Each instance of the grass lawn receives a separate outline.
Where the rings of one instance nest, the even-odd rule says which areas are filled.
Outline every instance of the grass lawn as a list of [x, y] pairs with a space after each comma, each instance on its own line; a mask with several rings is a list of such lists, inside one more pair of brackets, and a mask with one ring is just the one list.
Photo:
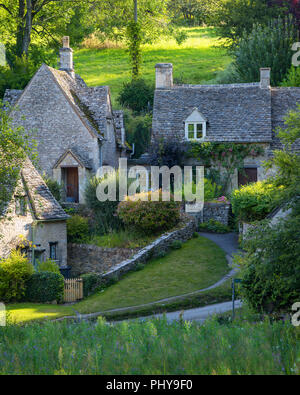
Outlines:
[[[140, 305], [172, 296], [176, 296], [205, 288], [213, 284], [229, 271], [224, 252], [213, 242], [203, 237], [190, 239], [181, 249], [172, 251], [163, 258], [153, 260], [146, 265], [143, 270], [129, 273], [122, 278], [119, 282], [100, 292], [72, 306], [52, 305], [26, 303], [22, 304], [12, 304], [8, 306], [11, 319], [16, 322], [38, 320], [44, 318], [53, 319], [68, 315], [74, 315], [74, 309], [82, 314]], [[188, 308], [196, 306], [230, 299], [230, 287], [229, 283], [214, 290], [208, 291], [198, 296], [192, 297], [163, 306], [158, 306], [156, 310], [150, 309], [141, 309], [140, 314], [148, 314], [154, 311], [161, 311], [160, 308], [173, 310], [177, 308]]]
[[[155, 79], [155, 71], [154, 67], [156, 63], [171, 62], [174, 66], [174, 78], [180, 78], [186, 83], [206, 83], [215, 78], [217, 73], [225, 68], [229, 64], [231, 60], [224, 50], [215, 47], [218, 43], [218, 39], [215, 34], [213, 28], [206, 28], [199, 27], [195, 28], [187, 28], [186, 30], [189, 36], [188, 40], [180, 46], [173, 40], [162, 40], [155, 44], [143, 46], [143, 61], [142, 74], [145, 79], [154, 83]], [[76, 70], [89, 86], [106, 85], [110, 86], [114, 105], [117, 105], [116, 98], [122, 86], [123, 82], [130, 79], [130, 66], [128, 54], [125, 48], [113, 48], [111, 49], [77, 49], [74, 53], [74, 61]]]
[[225, 257], [225, 253], [214, 243], [203, 237], [199, 237], [190, 240], [182, 245], [181, 249], [172, 251], [163, 258], [154, 259], [145, 266], [143, 270], [129, 273], [123, 277], [121, 281], [77, 304], [75, 308], [81, 313], [95, 312], [109, 310], [117, 308], [140, 305], [173, 296], [181, 295], [208, 287], [216, 282], [229, 271], [228, 265]]

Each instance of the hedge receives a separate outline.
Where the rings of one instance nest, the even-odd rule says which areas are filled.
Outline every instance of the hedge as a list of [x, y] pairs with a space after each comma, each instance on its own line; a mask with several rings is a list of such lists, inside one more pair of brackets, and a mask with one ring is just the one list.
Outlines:
[[24, 300], [29, 302], [42, 303], [57, 301], [58, 303], [62, 303], [64, 298], [64, 277], [60, 274], [55, 273], [51, 272], [38, 272], [33, 274], [32, 274], [26, 284], [26, 290]]

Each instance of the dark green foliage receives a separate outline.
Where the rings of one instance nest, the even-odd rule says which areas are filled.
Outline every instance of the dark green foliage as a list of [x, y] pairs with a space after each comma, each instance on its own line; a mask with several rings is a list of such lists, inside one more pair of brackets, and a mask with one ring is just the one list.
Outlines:
[[259, 0], [226, 0], [228, 1], [219, 0], [210, 16], [210, 23], [216, 27], [218, 36], [226, 40], [226, 45], [231, 48], [237, 45], [244, 34], [248, 35], [252, 30], [254, 24], [259, 24], [265, 27], [272, 18], [276, 18], [285, 14], [286, 8], [279, 4], [271, 1]]
[[[117, 231], [123, 229], [122, 223], [116, 214], [117, 209], [119, 202], [119, 173], [117, 172], [111, 175], [107, 175], [103, 178], [95, 177], [91, 178], [87, 186], [85, 191], [86, 201], [88, 208], [92, 210], [94, 215], [93, 222], [93, 227], [92, 231], [97, 234], [104, 234], [108, 233], [112, 231]], [[109, 185], [116, 185], [116, 201], [111, 201], [109, 200], [102, 202], [97, 198], [97, 189], [100, 183], [106, 183], [107, 181]], [[109, 189], [106, 187], [106, 191]]]
[[62, 275], [57, 273], [49, 272], [39, 272], [33, 274], [29, 279], [26, 284], [26, 290], [24, 300], [28, 302], [41, 303], [56, 301], [59, 303], [63, 302], [64, 294], [64, 279]]
[[51, 178], [44, 174], [43, 177], [44, 180], [47, 186], [52, 194], [58, 202], [61, 200], [62, 187], [61, 186], [57, 181]]
[[206, 222], [199, 224], [199, 231], [206, 231], [214, 233], [227, 233], [231, 231], [230, 227], [219, 222], [213, 219], [211, 219], [207, 222]]
[[96, 273], [87, 273], [80, 276], [83, 280], [83, 291], [84, 297], [88, 297], [90, 295], [94, 293], [102, 287], [103, 287], [105, 283], [103, 280], [102, 276]]
[[70, 217], [67, 221], [67, 234], [68, 242], [73, 243], [83, 243], [88, 240], [89, 234], [89, 228], [88, 219], [79, 215], [76, 214]]
[[133, 117], [127, 112], [125, 115], [126, 134], [126, 138], [128, 142], [132, 147], [134, 143], [134, 153], [133, 157], [138, 158], [144, 153], [146, 152], [148, 148], [150, 143], [152, 123], [152, 118], [149, 114]]
[[242, 246], [245, 252], [244, 256], [236, 261], [242, 266], [242, 294], [247, 301], [256, 311], [268, 313], [280, 314], [286, 312], [291, 312], [291, 307], [294, 303], [299, 301], [300, 289], [300, 212], [298, 203], [298, 212], [294, 211], [293, 215], [274, 226], [266, 224], [255, 228], [247, 233], [247, 237]]
[[267, 26], [262, 26], [255, 24], [250, 34], [245, 33], [239, 43], [237, 48], [234, 53], [234, 66], [236, 71], [240, 78], [240, 82], [254, 82], [260, 80], [259, 68], [263, 67], [271, 67], [271, 86], [277, 86], [282, 82], [291, 66], [291, 60], [293, 53], [291, 49], [293, 43], [298, 40], [298, 33], [297, 29], [293, 24], [291, 19], [282, 20], [277, 19], [269, 22]]
[[150, 164], [154, 166], [167, 166], [170, 168], [176, 165], [183, 166], [185, 157], [189, 148], [189, 143], [183, 143], [174, 139], [155, 139], [152, 143], [149, 150], [150, 158]]
[[153, 104], [154, 92], [154, 86], [151, 85], [142, 78], [134, 78], [130, 82], [124, 83], [123, 87], [118, 98], [118, 101], [123, 107], [131, 109], [135, 114], [139, 114], [144, 113], [148, 111], [152, 108]]
[[130, 21], [127, 27], [126, 35], [130, 57], [132, 68], [132, 75], [133, 79], [137, 79], [140, 74], [140, 69], [142, 60], [142, 56], [141, 45], [143, 38], [142, 27], [140, 23], [136, 21]]
[[291, 67], [288, 72], [286, 77], [282, 83], [281, 86], [288, 87], [300, 87], [300, 67], [291, 66]]

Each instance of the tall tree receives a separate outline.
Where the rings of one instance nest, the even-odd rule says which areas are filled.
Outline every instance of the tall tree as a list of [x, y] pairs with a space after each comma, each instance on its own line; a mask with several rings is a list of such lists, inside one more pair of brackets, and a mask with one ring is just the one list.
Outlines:
[[40, 39], [57, 40], [57, 33], [62, 34], [74, 11], [74, 7], [82, 6], [84, 2], [80, 0], [20, 0], [0, 0], [0, 9], [2, 9], [1, 17], [0, 38], [5, 37], [5, 41], [15, 44], [15, 55], [20, 58], [24, 55], [28, 55], [30, 44], [32, 40], [32, 36], [35, 35]]

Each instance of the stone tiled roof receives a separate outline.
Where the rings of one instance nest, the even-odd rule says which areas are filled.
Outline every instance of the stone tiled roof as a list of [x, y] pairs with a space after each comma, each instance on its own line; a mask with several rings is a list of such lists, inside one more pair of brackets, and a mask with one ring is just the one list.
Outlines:
[[75, 80], [64, 71], [54, 69], [50, 67], [46, 66], [51, 72], [55, 80], [59, 85], [66, 96], [73, 106], [77, 113], [84, 122], [88, 128], [94, 135], [100, 139], [103, 139], [104, 135], [104, 131], [106, 127], [105, 123], [108, 112], [109, 100], [109, 88], [105, 87], [89, 88], [77, 74]]
[[249, 142], [271, 142], [272, 138], [271, 109], [271, 93], [269, 89], [261, 89], [259, 83], [252, 83], [250, 84], [212, 85], [179, 85], [169, 89], [156, 89], [154, 101], [153, 122], [153, 137], [157, 136], [166, 138], [170, 137], [184, 139], [185, 134], [184, 129], [184, 122], [196, 107], [208, 121], [206, 137], [206, 141]]
[[30, 200], [33, 212], [37, 220], [65, 220], [69, 217], [62, 208], [51, 193], [44, 181], [29, 159], [27, 158], [21, 171], [21, 175]]

